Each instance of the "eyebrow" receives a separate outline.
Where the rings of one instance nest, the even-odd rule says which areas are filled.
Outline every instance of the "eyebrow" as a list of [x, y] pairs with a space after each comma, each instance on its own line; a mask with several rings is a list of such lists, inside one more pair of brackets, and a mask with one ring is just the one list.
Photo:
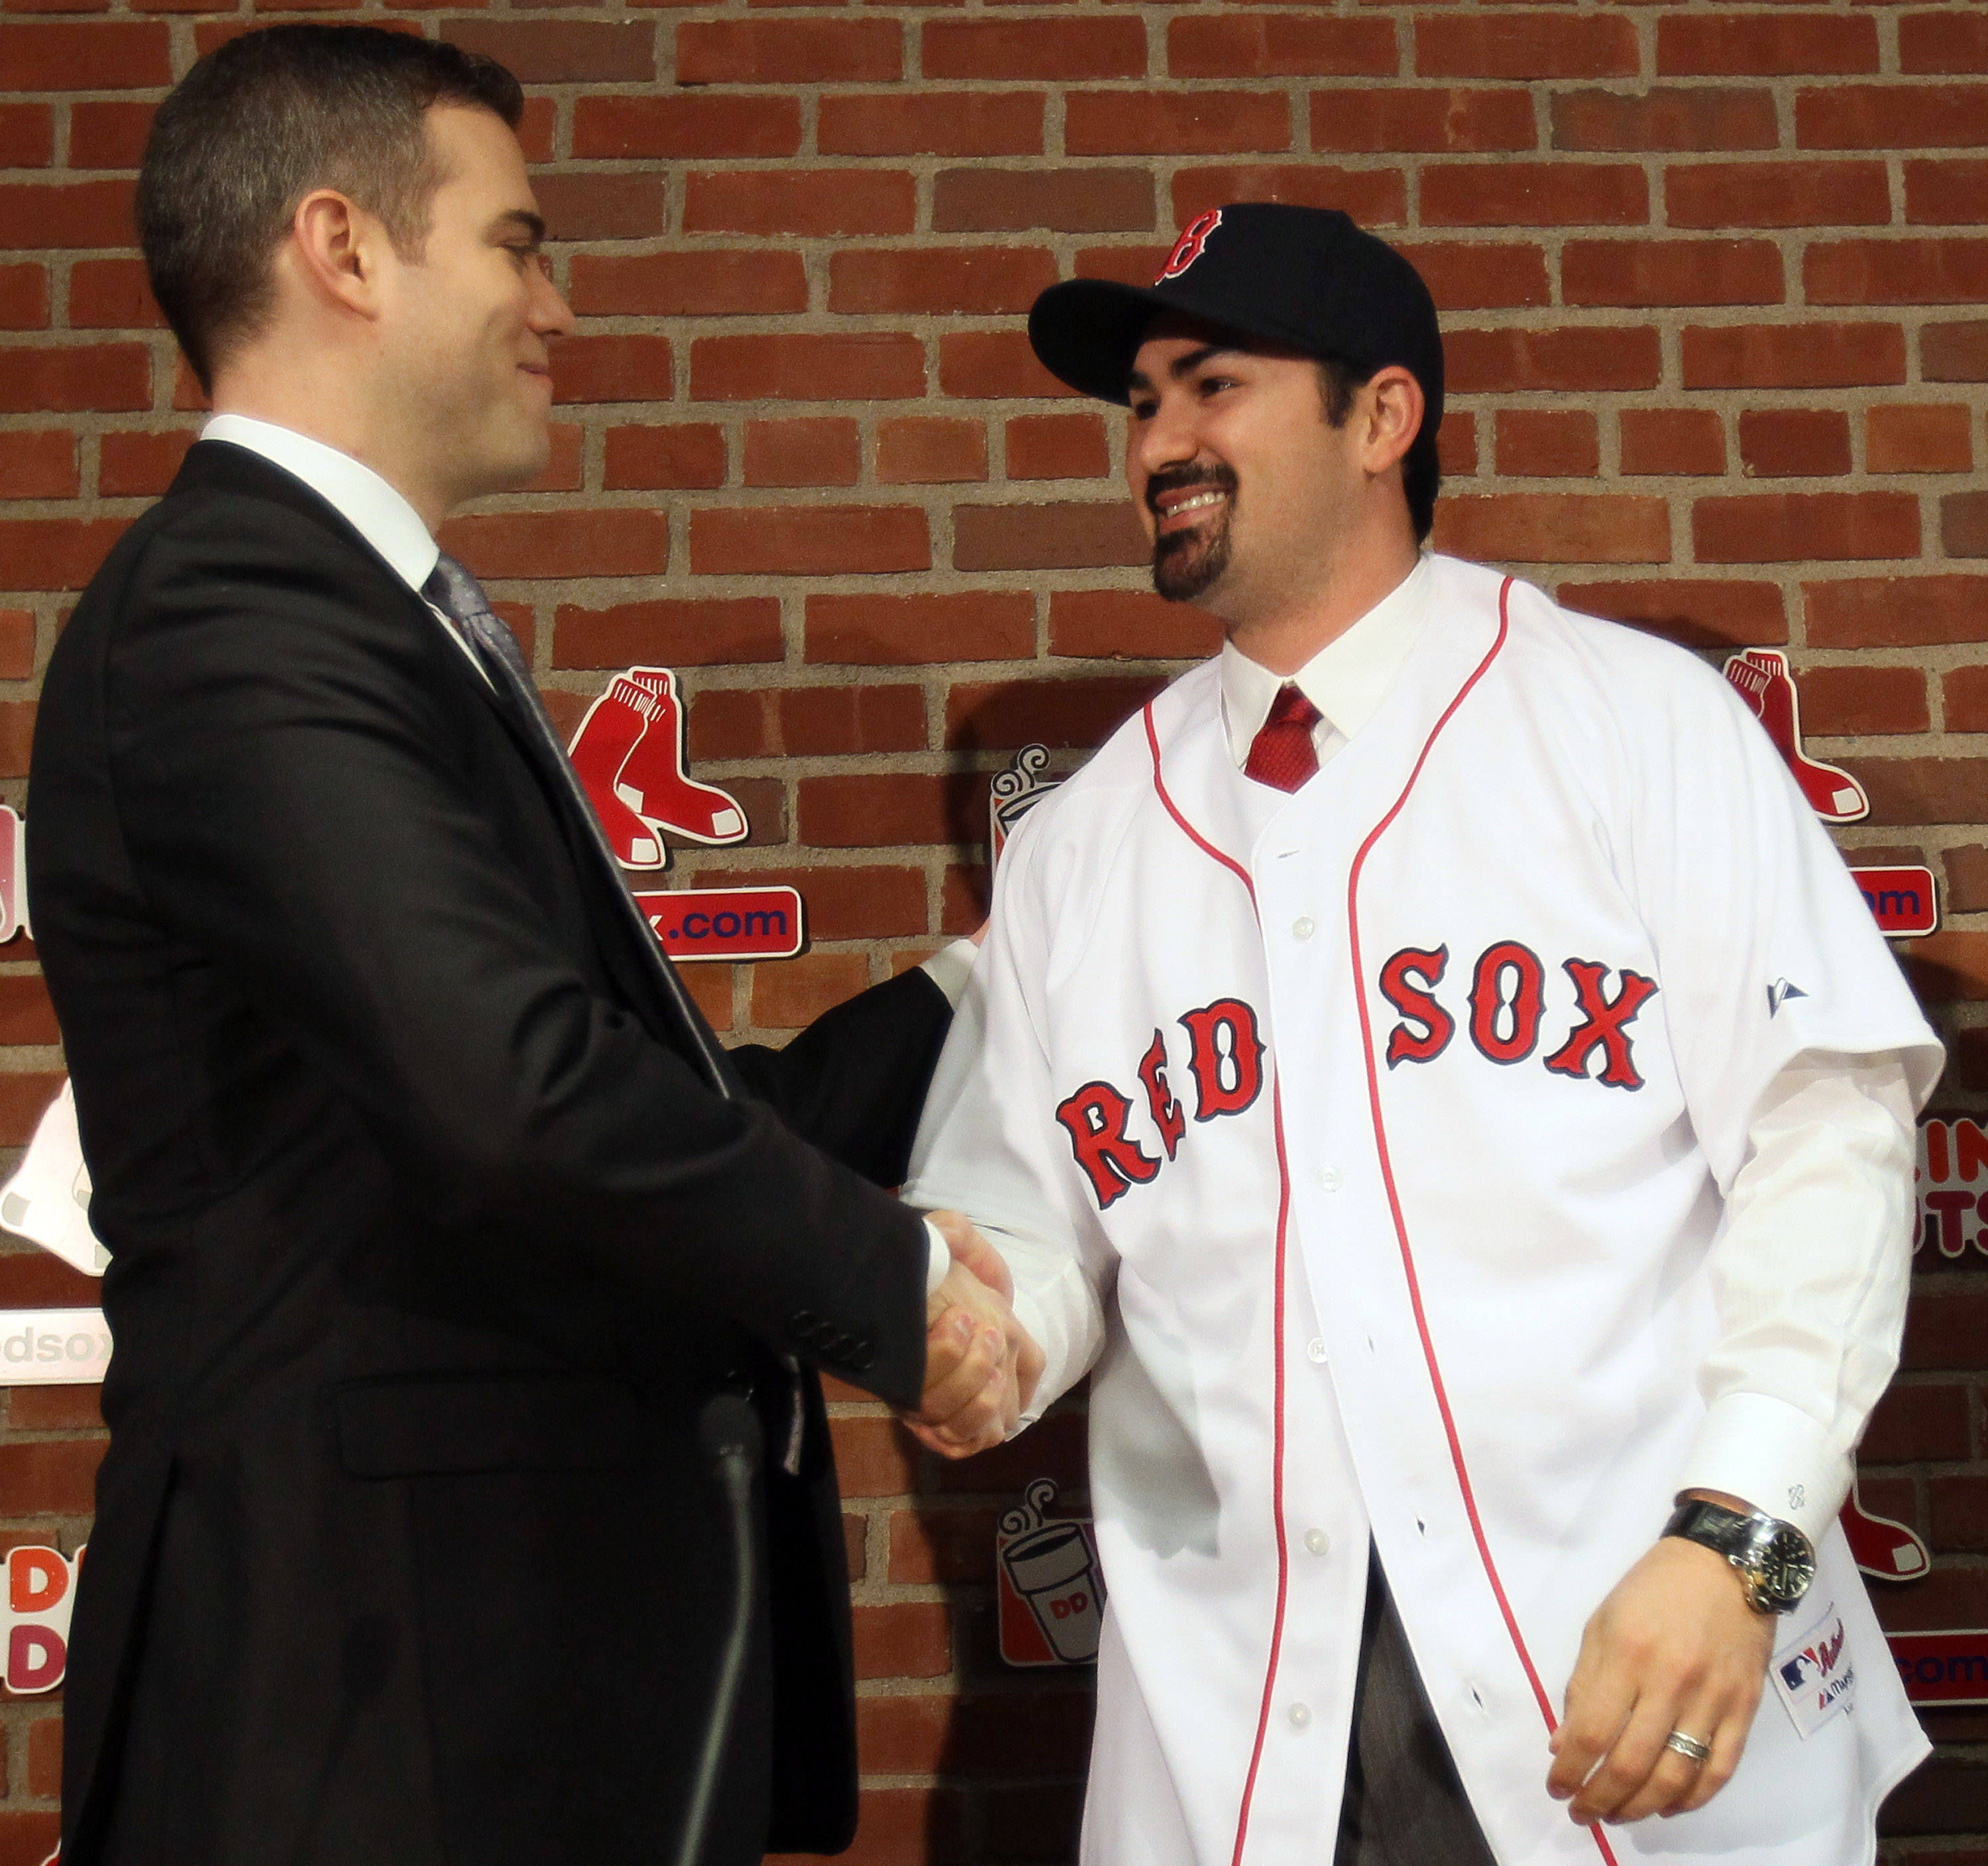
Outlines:
[[522, 230], [529, 235], [534, 247], [542, 245], [546, 238], [546, 223], [537, 213], [515, 208], [501, 213], [493, 222], [491, 231], [493, 236], [500, 235], [508, 229]]
[[[1168, 373], [1175, 380], [1184, 380], [1212, 358], [1222, 355], [1244, 353], [1237, 344], [1212, 342], [1183, 353], [1170, 365]], [[1153, 385], [1144, 373], [1134, 370], [1128, 377], [1128, 386], [1130, 390], [1150, 389]]]

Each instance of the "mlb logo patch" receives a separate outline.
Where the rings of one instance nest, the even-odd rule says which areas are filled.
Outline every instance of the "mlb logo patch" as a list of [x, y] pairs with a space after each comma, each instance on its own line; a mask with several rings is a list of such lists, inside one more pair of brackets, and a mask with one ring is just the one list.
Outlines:
[[1854, 1699], [1856, 1679], [1842, 1618], [1831, 1603], [1808, 1628], [1773, 1654], [1769, 1678], [1800, 1736], [1805, 1739], [1834, 1716], [1849, 1710]]

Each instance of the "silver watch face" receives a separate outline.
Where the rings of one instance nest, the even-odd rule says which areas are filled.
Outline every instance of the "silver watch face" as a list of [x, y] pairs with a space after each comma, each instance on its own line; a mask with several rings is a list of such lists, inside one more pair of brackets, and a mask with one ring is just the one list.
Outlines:
[[1787, 1524], [1776, 1524], [1770, 1533], [1756, 1541], [1749, 1553], [1745, 1570], [1762, 1606], [1773, 1611], [1784, 1611], [1800, 1602], [1814, 1580], [1816, 1563], [1811, 1545], [1803, 1532]]

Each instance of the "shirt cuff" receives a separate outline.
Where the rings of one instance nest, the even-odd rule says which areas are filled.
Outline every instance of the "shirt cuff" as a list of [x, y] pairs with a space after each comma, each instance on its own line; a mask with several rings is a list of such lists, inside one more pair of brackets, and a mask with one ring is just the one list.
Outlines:
[[1799, 1408], [1766, 1394], [1736, 1391], [1722, 1396], [1710, 1405], [1683, 1465], [1676, 1488], [1721, 1492], [1740, 1498], [1756, 1510], [1794, 1523], [1818, 1544], [1848, 1496], [1854, 1474], [1851, 1461], [1834, 1447], [1824, 1429]]
[[979, 949], [971, 939], [963, 938], [955, 941], [921, 963], [921, 967], [942, 992], [956, 1010], [965, 991]]
[[943, 1235], [928, 1219], [925, 1222], [928, 1238], [928, 1257], [926, 1295], [928, 1300], [938, 1292], [949, 1271], [952, 1261], [951, 1250]]

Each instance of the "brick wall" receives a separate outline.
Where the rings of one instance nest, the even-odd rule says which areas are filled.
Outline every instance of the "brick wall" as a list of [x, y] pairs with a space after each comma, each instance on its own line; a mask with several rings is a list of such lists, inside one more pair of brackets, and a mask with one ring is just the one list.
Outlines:
[[[327, 2], [326, 17], [382, 19], [500, 56], [528, 83], [526, 138], [580, 330], [560, 352], [557, 445], [542, 486], [456, 521], [448, 541], [486, 579], [569, 721], [614, 668], [639, 660], [686, 670], [698, 769], [740, 794], [754, 826], [743, 850], [686, 856], [679, 874], [792, 880], [808, 896], [814, 941], [800, 960], [693, 975], [721, 1029], [774, 1038], [975, 920], [987, 774], [1032, 739], [1068, 766], [1159, 682], [1215, 643], [1209, 623], [1143, 594], [1117, 421], [1061, 394], [1027, 352], [1019, 317], [1043, 285], [1079, 272], [1145, 280], [1182, 218], [1239, 196], [1341, 205], [1411, 250], [1445, 312], [1452, 387], [1438, 542], [1702, 648], [1784, 644], [1799, 668], [1811, 745], [1858, 772], [1875, 806], [1844, 843], [1943, 869], [1948, 928], [1908, 958], [1956, 1049], [1942, 1106], [1982, 1107], [1988, 1077], [1988, 673], [1973, 664], [1988, 631], [1988, 8], [1978, 0], [1569, 0], [1560, 5], [1122, 3], [505, 5], [428, 10]], [[185, 0], [3, 0], [0, 25], [0, 795], [20, 803], [37, 675], [65, 610], [119, 529], [164, 486], [198, 415], [129, 249], [127, 201], [150, 107], [197, 53], [256, 16]], [[856, 1596], [868, 1807], [856, 1858], [872, 1863], [1067, 1859], [1087, 1710], [1083, 1676], [1005, 1674], [992, 1652], [992, 1520], [1040, 1472], [1081, 1484], [1081, 1421], [1073, 1415], [964, 1470], [918, 1459], [876, 1406], [837, 1395]], [[1897, 1624], [1988, 1624], [1988, 1268], [1973, 1254], [1924, 1269], [1902, 1375], [1867, 1444], [1865, 1499], [1930, 1536], [1933, 1576], [1879, 1597]], [[0, 1434], [0, 1536], [74, 1544], [84, 1536], [97, 1436], [86, 1391], [15, 1390]], [[1988, 1712], [1931, 1719], [1942, 1753], [1893, 1800], [1888, 1854], [1926, 1865], [1988, 1861]], [[19, 1144], [56, 1079], [56, 1033], [27, 946], [0, 948], [0, 1143]], [[0, 1866], [36, 1866], [53, 1834], [59, 1705], [38, 1699], [5, 1704]], [[90, 1301], [90, 1286], [18, 1248], [0, 1253], [0, 1306]]]

